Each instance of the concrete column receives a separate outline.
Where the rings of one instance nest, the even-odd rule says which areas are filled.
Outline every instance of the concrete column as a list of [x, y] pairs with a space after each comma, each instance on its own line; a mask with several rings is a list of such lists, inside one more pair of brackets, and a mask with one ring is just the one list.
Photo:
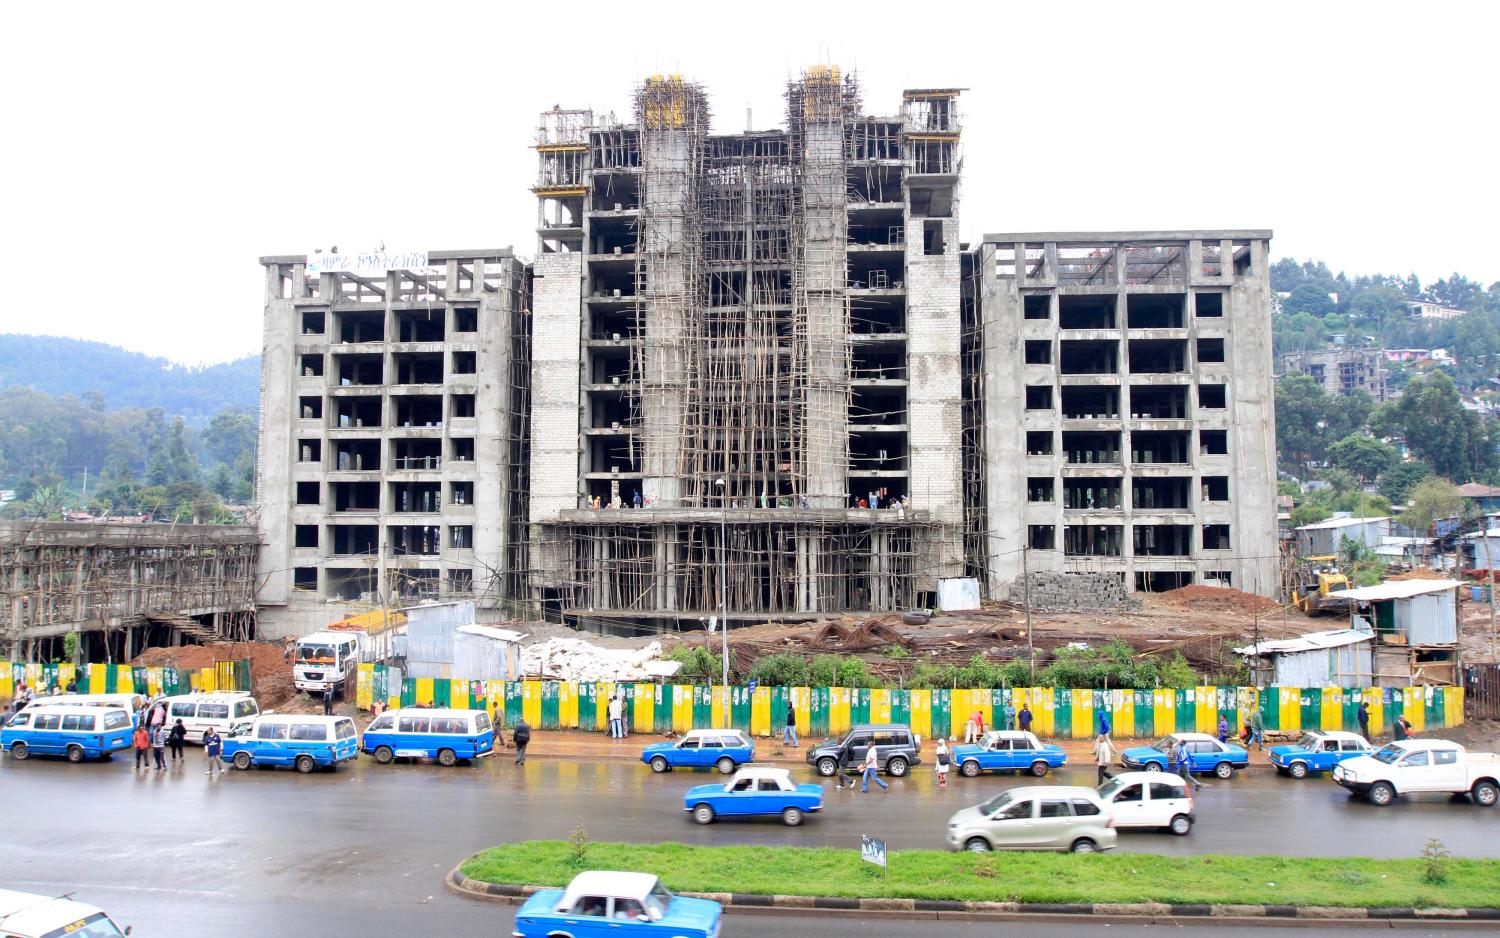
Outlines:
[[849, 319], [847, 285], [847, 201], [842, 124], [837, 119], [808, 123], [805, 133], [803, 157], [802, 280], [793, 284], [805, 329], [807, 382], [804, 399], [803, 471], [808, 505], [814, 509], [840, 509], [846, 507], [848, 484]]
[[575, 253], [541, 253], [535, 261], [533, 311], [530, 481], [530, 522], [558, 521], [560, 512], [578, 508], [582, 446], [580, 431], [580, 385], [582, 302], [582, 255]]
[[[1276, 457], [1270, 314], [1271, 308], [1267, 241], [1250, 241], [1251, 269], [1247, 276], [1234, 276], [1227, 298], [1226, 362], [1230, 376], [1227, 399], [1230, 408], [1229, 463], [1233, 468], [1231, 555], [1240, 559], [1233, 569], [1234, 587], [1268, 596], [1277, 593], [1278, 539], [1275, 503], [1276, 489]], [[1225, 252], [1226, 269], [1232, 270], [1232, 254]]]

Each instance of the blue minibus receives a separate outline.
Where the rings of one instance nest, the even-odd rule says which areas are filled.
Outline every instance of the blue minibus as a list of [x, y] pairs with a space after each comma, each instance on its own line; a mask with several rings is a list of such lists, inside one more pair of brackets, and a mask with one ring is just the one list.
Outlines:
[[492, 755], [494, 747], [494, 729], [488, 713], [483, 710], [467, 710], [424, 708], [405, 708], [382, 714], [366, 728], [362, 746], [365, 753], [373, 755], [379, 764], [389, 764], [397, 758], [415, 758], [436, 759], [441, 765], [451, 766], [460, 760], [470, 760]]
[[32, 755], [64, 755], [73, 763], [108, 757], [113, 752], [131, 748], [134, 727], [130, 713], [122, 708], [72, 704], [45, 704], [27, 707], [13, 717], [0, 732], [0, 746], [14, 758], [22, 761]]
[[319, 767], [334, 768], [340, 763], [356, 759], [358, 755], [358, 733], [350, 717], [288, 714], [263, 714], [253, 720], [236, 724], [224, 738], [221, 759], [242, 771], [254, 765], [291, 766], [305, 774]]

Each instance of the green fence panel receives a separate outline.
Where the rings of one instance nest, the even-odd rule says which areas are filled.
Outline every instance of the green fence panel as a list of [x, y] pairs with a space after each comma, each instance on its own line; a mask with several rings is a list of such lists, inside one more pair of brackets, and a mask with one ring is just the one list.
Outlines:
[[519, 723], [523, 714], [524, 687], [522, 681], [506, 681], [504, 689], [505, 696], [503, 712], [505, 725], [513, 727]]
[[932, 739], [945, 738], [950, 735], [951, 721], [951, 690], [946, 688], [940, 688], [932, 690], [931, 723], [930, 733]]
[[869, 688], [856, 688], [851, 691], [851, 703], [850, 714], [851, 726], [870, 723], [870, 704], [871, 694]]
[[1232, 734], [1237, 734], [1243, 721], [1236, 705], [1234, 688], [1218, 686], [1213, 689], [1217, 699], [1216, 707], [1219, 717], [1227, 721]]
[[771, 698], [770, 711], [771, 731], [773, 735], [780, 735], [786, 722], [788, 705], [790, 698], [787, 687], [771, 687]]
[[1360, 731], [1358, 716], [1359, 706], [1362, 699], [1362, 693], [1357, 690], [1348, 689], [1343, 693], [1342, 702], [1342, 716], [1341, 729], [1356, 733]]
[[186, 692], [186, 688], [182, 686], [179, 672], [174, 668], [162, 668], [161, 690], [164, 695], [173, 695]]
[[557, 729], [560, 725], [560, 684], [555, 681], [547, 681], [542, 684], [541, 688], [540, 729], [547, 730]]
[[1299, 688], [1299, 695], [1301, 714], [1301, 727], [1305, 730], [1311, 729], [1316, 730], [1321, 726], [1322, 696], [1320, 688]]
[[822, 738], [828, 736], [830, 723], [830, 696], [829, 689], [825, 687], [816, 687], [811, 689], [809, 736], [816, 738]]
[[433, 707], [438, 708], [447, 708], [452, 704], [451, 681], [447, 679], [433, 679], [432, 683], [433, 689]]
[[708, 685], [694, 685], [693, 690], [693, 704], [692, 727], [697, 728], [712, 728], [712, 687]]
[[1174, 725], [1177, 732], [1191, 732], [1196, 730], [1196, 705], [1188, 699], [1188, 689], [1178, 688], [1174, 692], [1175, 706], [1175, 721]]
[[400, 693], [400, 706], [404, 708], [414, 706], [416, 702], [416, 683], [415, 679], [409, 678], [405, 678], [402, 682]]
[[657, 684], [651, 691], [654, 695], [654, 728], [656, 733], [663, 734], [673, 732], [673, 692], [670, 686]]
[[1259, 703], [1265, 730], [1279, 730], [1281, 726], [1279, 701], [1280, 689], [1277, 685], [1270, 685], [1260, 690]]
[[1133, 696], [1134, 736], [1140, 738], [1149, 738], [1154, 737], [1154, 708], [1152, 691], [1138, 689], [1131, 692]]
[[1071, 692], [1066, 689], [1058, 690], [1054, 689], [1053, 694], [1054, 699], [1053, 712], [1053, 731], [1055, 738], [1072, 738], [1072, 709]]
[[1421, 691], [1425, 699], [1424, 726], [1431, 728], [1442, 727], [1445, 721], [1444, 692], [1440, 687], [1428, 695], [1434, 689], [1430, 687]]
[[132, 667], [132, 680], [135, 693], [145, 695], [149, 694], [149, 678], [147, 669], [144, 667]]
[[910, 725], [911, 719], [911, 691], [904, 689], [891, 690], [891, 718], [893, 723]]
[[731, 689], [731, 726], [746, 733], [750, 732], [751, 700], [751, 693], [747, 687], [736, 686]]

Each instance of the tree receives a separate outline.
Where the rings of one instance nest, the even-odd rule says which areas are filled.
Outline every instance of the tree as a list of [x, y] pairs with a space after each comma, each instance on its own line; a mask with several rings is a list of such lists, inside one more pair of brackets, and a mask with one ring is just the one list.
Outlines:
[[1381, 474], [1378, 486], [1380, 493], [1396, 504], [1405, 504], [1413, 487], [1433, 473], [1431, 467], [1420, 461], [1399, 462]]
[[1322, 521], [1331, 517], [1332, 513], [1326, 509], [1314, 504], [1305, 504], [1297, 506], [1291, 513], [1290, 522], [1293, 528], [1300, 527]]
[[1323, 421], [1327, 405], [1327, 396], [1320, 384], [1309, 376], [1298, 373], [1290, 373], [1279, 379], [1275, 386], [1275, 407], [1278, 450], [1283, 458], [1302, 467], [1304, 475], [1309, 464], [1322, 458], [1325, 446]]
[[1363, 482], [1371, 482], [1396, 463], [1398, 455], [1395, 449], [1382, 441], [1363, 433], [1352, 433], [1327, 448], [1328, 458], [1334, 466], [1350, 473]]
[[1410, 492], [1410, 506], [1398, 518], [1399, 522], [1418, 532], [1419, 536], [1426, 536], [1437, 520], [1458, 515], [1463, 507], [1463, 499], [1452, 482], [1446, 478], [1431, 477], [1417, 484]]
[[196, 461], [189, 451], [187, 443], [187, 430], [183, 418], [177, 417], [173, 422], [164, 445], [155, 449], [151, 456], [147, 479], [153, 485], [162, 486], [196, 480], [198, 472]]
[[202, 441], [205, 449], [214, 463], [230, 466], [235, 466], [245, 459], [254, 459], [257, 442], [257, 419], [249, 413], [225, 410], [216, 415], [202, 433]]
[[1351, 299], [1349, 305], [1350, 311], [1357, 321], [1374, 325], [1378, 332], [1388, 322], [1398, 322], [1404, 319], [1409, 312], [1405, 298], [1399, 289], [1388, 285], [1379, 285], [1357, 292]]
[[1304, 312], [1320, 317], [1335, 310], [1335, 305], [1327, 290], [1320, 286], [1304, 283], [1293, 290], [1290, 296], [1283, 301], [1283, 308], [1289, 315]]
[[1463, 408], [1459, 394], [1451, 377], [1440, 371], [1409, 381], [1398, 399], [1383, 406], [1372, 416], [1371, 428], [1378, 436], [1400, 435], [1414, 454], [1427, 463], [1440, 475], [1471, 480], [1488, 474], [1494, 463], [1495, 431], [1482, 424], [1479, 417]]

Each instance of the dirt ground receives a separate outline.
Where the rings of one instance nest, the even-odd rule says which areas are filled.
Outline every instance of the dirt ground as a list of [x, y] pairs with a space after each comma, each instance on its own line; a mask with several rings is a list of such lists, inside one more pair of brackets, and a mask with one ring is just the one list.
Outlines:
[[253, 692], [262, 710], [279, 707], [295, 696], [290, 663], [284, 656], [284, 649], [280, 643], [263, 642], [230, 643], [223, 642], [204, 645], [148, 648], [131, 663], [136, 665], [173, 667], [181, 669], [196, 669], [213, 667], [216, 662], [250, 658]]

